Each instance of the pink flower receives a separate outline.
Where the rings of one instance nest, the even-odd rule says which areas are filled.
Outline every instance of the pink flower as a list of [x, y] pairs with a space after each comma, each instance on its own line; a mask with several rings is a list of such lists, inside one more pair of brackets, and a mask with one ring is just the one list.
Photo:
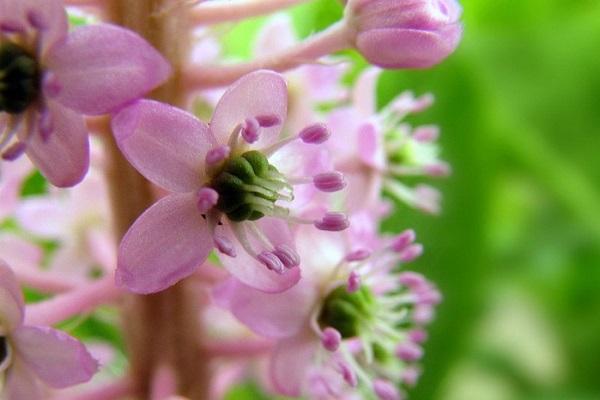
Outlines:
[[122, 28], [106, 24], [81, 27], [69, 33], [66, 15], [61, 0], [36, 1], [32, 0], [0, 0], [0, 113], [0, 152], [3, 159], [14, 160], [25, 152], [52, 184], [61, 187], [73, 186], [81, 180], [87, 171], [89, 162], [89, 147], [86, 127], [81, 114], [96, 115], [108, 113], [141, 96], [165, 80], [171, 71], [163, 57], [138, 35]]
[[[353, 242], [340, 235], [327, 235], [300, 227], [296, 239], [297, 250], [303, 257], [303, 277], [297, 285], [282, 293], [263, 293], [232, 279], [217, 287], [214, 293], [217, 303], [229, 310], [255, 333], [277, 341], [270, 363], [271, 379], [278, 392], [290, 396], [307, 395], [311, 398], [344, 398], [357, 388], [389, 399], [391, 384], [381, 378], [396, 377], [400, 381], [405, 365], [415, 361], [420, 357], [413, 351], [408, 358], [406, 348], [413, 349], [419, 345], [410, 342], [410, 333], [422, 326], [413, 316], [413, 307], [426, 303], [431, 307], [439, 302], [439, 293], [424, 277], [415, 273], [397, 273], [397, 267], [407, 253], [421, 246], [414, 243], [414, 232], [406, 231], [396, 237], [369, 241], [377, 245], [372, 248], [364, 248], [361, 242]], [[314, 393], [326, 394], [320, 397]]]
[[1, 167], [0, 170], [0, 221], [9, 216], [13, 213], [18, 204], [21, 189], [23, 182], [32, 171], [32, 166], [26, 159], [14, 160], [16, 161]]
[[[289, 223], [314, 224], [318, 229], [339, 230], [347, 228], [347, 220], [332, 212], [316, 219], [303, 219], [291, 214], [290, 204], [294, 202], [294, 185], [312, 183], [314, 178], [303, 174], [320, 169], [321, 162], [303, 162], [304, 157], [310, 157], [318, 148], [302, 134], [278, 140], [287, 109], [287, 88], [282, 76], [270, 71], [257, 71], [242, 78], [232, 85], [217, 105], [209, 126], [184, 111], [153, 101], [139, 101], [120, 111], [113, 119], [113, 130], [121, 151], [144, 176], [156, 184], [175, 193], [160, 200], [140, 216], [124, 237], [120, 245], [116, 275], [117, 283], [135, 292], [144, 293], [160, 291], [189, 275], [202, 264], [214, 246], [219, 250], [224, 267], [246, 284], [268, 292], [282, 291], [294, 285], [300, 277], [299, 262], [290, 231]], [[296, 151], [292, 157], [280, 157], [282, 149], [294, 146]]]
[[355, 43], [356, 47], [369, 62], [384, 68], [427, 68], [439, 63], [455, 50], [462, 35], [462, 26], [459, 20], [462, 10], [457, 0], [349, 0], [346, 9], [346, 19], [350, 28], [356, 32]]
[[48, 327], [28, 326], [23, 325], [24, 313], [24, 304], [20, 289], [10, 268], [0, 259], [0, 374], [5, 383], [0, 396], [9, 400], [34, 400], [46, 398], [42, 384], [55, 388], [63, 388], [88, 381], [95, 373], [98, 367], [97, 363], [81, 343], [65, 333]]

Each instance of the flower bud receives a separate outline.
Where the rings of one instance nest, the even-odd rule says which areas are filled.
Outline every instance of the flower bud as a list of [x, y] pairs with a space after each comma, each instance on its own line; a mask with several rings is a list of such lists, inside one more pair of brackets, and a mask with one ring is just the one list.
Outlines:
[[346, 20], [350, 29], [355, 33], [354, 43], [359, 52], [370, 62], [383, 68], [427, 68], [439, 63], [454, 51], [460, 40], [462, 33], [462, 25], [459, 21], [462, 9], [456, 0], [348, 0], [346, 7]]

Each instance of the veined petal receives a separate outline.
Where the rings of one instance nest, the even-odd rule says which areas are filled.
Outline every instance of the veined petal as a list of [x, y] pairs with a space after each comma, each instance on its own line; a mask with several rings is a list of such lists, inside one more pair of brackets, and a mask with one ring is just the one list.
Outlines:
[[88, 171], [89, 165], [89, 146], [88, 133], [82, 117], [78, 114], [52, 101], [48, 101], [47, 106], [51, 114], [53, 130], [49, 137], [45, 141], [41, 134], [33, 134], [27, 146], [27, 154], [45, 177], [54, 185], [58, 187], [70, 187], [80, 182]]
[[43, 381], [50, 386], [56, 388], [63, 388], [76, 384], [86, 382], [95, 374], [98, 368], [98, 363], [93, 358], [82, 343], [61, 331], [46, 327], [38, 327], [26, 326], [16, 330], [12, 336], [19, 355], [27, 367], [31, 370]]
[[0, 260], [0, 335], [4, 336], [9, 332], [15, 329], [21, 325], [23, 321], [23, 314], [24, 304], [21, 290], [16, 280], [14, 273], [4, 260]]
[[287, 114], [287, 84], [281, 75], [272, 71], [260, 70], [246, 75], [234, 83], [225, 93], [217, 105], [210, 123], [210, 127], [217, 140], [221, 144], [227, 144], [229, 137], [238, 124], [242, 123], [246, 118], [266, 115], [278, 117], [282, 123], [268, 128], [261, 128], [259, 140], [252, 145], [256, 148], [260, 148], [276, 141], [280, 133]]
[[[285, 271], [281, 274], [275, 272], [270, 270], [250, 255], [247, 252], [236, 239], [228, 223], [223, 226], [224, 237], [231, 238], [231, 242], [237, 255], [236, 257], [230, 257], [225, 255], [219, 254], [220, 259], [224, 267], [235, 277], [245, 284], [249, 286], [268, 293], [276, 293], [284, 291], [296, 284], [300, 279], [300, 270], [298, 266]], [[254, 222], [243, 222], [239, 225], [254, 223], [261, 230], [263, 235], [270, 241], [273, 246], [283, 244], [292, 248], [294, 247], [290, 230], [286, 223], [278, 219], [266, 217]], [[246, 236], [251, 246], [256, 250], [257, 254], [262, 250], [273, 250], [264, 248], [264, 243], [254, 234], [250, 233]]]
[[199, 189], [203, 183], [205, 155], [212, 146], [214, 140], [207, 125], [185, 111], [159, 102], [148, 100], [140, 100], [120, 111], [112, 120], [112, 127], [118, 146], [129, 161], [142, 175], [156, 184], [171, 191], [182, 192], [190, 192]]
[[218, 304], [230, 310], [236, 318], [258, 334], [270, 338], [286, 338], [296, 334], [309, 323], [310, 313], [317, 295], [315, 287], [303, 280], [291, 288], [281, 293], [266, 293], [247, 286], [235, 279], [230, 279], [217, 287], [213, 292]]
[[65, 41], [54, 46], [49, 53], [47, 59], [48, 70], [53, 74], [61, 89], [55, 99], [68, 107], [90, 116], [114, 111], [125, 104], [142, 96], [166, 80], [171, 72], [171, 68], [163, 57], [145, 40], [133, 32], [113, 25], [103, 24], [82, 27], [75, 30], [68, 35]]
[[191, 274], [206, 258], [214, 245], [207, 225], [197, 208], [195, 194], [172, 194], [160, 200], [142, 214], [131, 227], [120, 244], [116, 277], [117, 284], [137, 293], [152, 293], [165, 289]]
[[302, 386], [309, 367], [319, 344], [319, 340], [312, 331], [306, 330], [300, 334], [291, 338], [279, 342], [273, 352], [270, 362], [270, 376], [276, 389], [283, 395], [296, 397], [301, 395]]

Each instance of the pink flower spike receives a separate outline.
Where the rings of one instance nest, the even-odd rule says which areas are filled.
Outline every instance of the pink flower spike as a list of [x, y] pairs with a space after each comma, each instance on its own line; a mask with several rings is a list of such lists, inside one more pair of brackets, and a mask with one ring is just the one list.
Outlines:
[[205, 163], [209, 166], [215, 165], [222, 161], [228, 157], [231, 151], [230, 147], [225, 145], [221, 145], [208, 151], [205, 158]]
[[198, 208], [201, 213], [206, 213], [216, 205], [218, 201], [219, 196], [217, 192], [213, 189], [208, 187], [202, 187], [198, 192]]
[[287, 245], [281, 244], [275, 247], [274, 253], [281, 261], [286, 268], [292, 268], [296, 267], [300, 265], [300, 258], [296, 251]]
[[405, 263], [411, 262], [423, 254], [423, 246], [420, 244], [414, 244], [409, 246], [406, 249], [401, 252], [400, 256], [400, 260]]
[[337, 171], [322, 173], [318, 174], [313, 177], [313, 182], [316, 188], [324, 192], [334, 192], [342, 190], [346, 187], [346, 182], [342, 173]]
[[257, 141], [259, 137], [259, 131], [260, 127], [259, 123], [256, 118], [248, 117], [250, 118], [246, 118], [241, 128], [241, 135], [246, 142], [251, 144]]
[[409, 229], [402, 232], [397, 236], [394, 239], [391, 245], [392, 250], [399, 253], [403, 251], [412, 243], [413, 243], [416, 238], [416, 234], [414, 230]]
[[309, 126], [303, 129], [298, 135], [304, 143], [315, 144], [320, 144], [328, 140], [331, 134], [329, 129], [326, 125], [321, 123], [317, 123]]
[[342, 339], [340, 332], [335, 329], [336, 328], [328, 327], [322, 331], [321, 338], [321, 342], [325, 349], [331, 352], [335, 352], [338, 349]]
[[351, 252], [346, 255], [346, 261], [351, 262], [364, 260], [371, 256], [371, 251], [364, 249], [358, 249]]
[[360, 276], [357, 272], [353, 271], [349, 275], [347, 283], [347, 290], [349, 293], [353, 293], [359, 290], [361, 282]]
[[380, 379], [376, 379], [373, 383], [373, 390], [380, 400], [402, 400], [402, 397], [394, 385], [388, 381]]
[[236, 257], [237, 255], [236, 251], [231, 241], [225, 237], [220, 235], [214, 235], [213, 239], [215, 244], [215, 246], [221, 253], [229, 256], [230, 257]]
[[270, 270], [280, 274], [284, 273], [284, 265], [281, 259], [277, 255], [272, 252], [264, 251], [257, 256], [257, 259], [262, 263]]
[[260, 126], [260, 127], [267, 128], [273, 127], [281, 124], [282, 122], [281, 118], [277, 115], [273, 114], [268, 114], [270, 115], [260, 115], [255, 117], [255, 121], [256, 120]]
[[422, 358], [423, 354], [423, 349], [416, 344], [410, 342], [406, 342], [398, 345], [396, 349], [396, 356], [402, 360], [406, 362], [413, 362], [418, 360]]
[[315, 221], [314, 225], [318, 229], [326, 231], [341, 231], [347, 229], [349, 226], [349, 222], [346, 215], [342, 213], [336, 212], [327, 212], [320, 221]]

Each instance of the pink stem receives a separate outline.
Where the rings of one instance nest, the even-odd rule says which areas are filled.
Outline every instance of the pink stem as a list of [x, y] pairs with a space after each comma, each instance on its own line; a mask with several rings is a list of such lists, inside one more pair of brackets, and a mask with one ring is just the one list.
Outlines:
[[164, 364], [161, 365], [155, 370], [152, 378], [150, 398], [152, 400], [163, 400], [175, 395], [177, 391], [177, 383], [174, 369], [168, 365]]
[[184, 72], [184, 78], [187, 83], [186, 87], [196, 90], [215, 87], [226, 86], [246, 74], [259, 69], [269, 69], [281, 72], [292, 69], [304, 64], [316, 62], [321, 57], [351, 47], [350, 33], [344, 20], [331, 26], [326, 30], [315, 35], [280, 53], [262, 58], [255, 59], [249, 62], [230, 65], [197, 66], [189, 66]]
[[194, 24], [215, 24], [225, 22], [230, 22], [270, 13], [305, 2], [308, 0], [232, 0], [225, 2], [205, 2], [192, 9], [191, 14], [191, 22]]
[[271, 350], [273, 346], [272, 342], [268, 340], [229, 340], [225, 341], [219, 341], [211, 343], [205, 343], [203, 346], [203, 351], [208, 355], [212, 357], [224, 357], [231, 358], [256, 356], [264, 354]]
[[133, 393], [133, 387], [128, 377], [120, 379], [82, 393], [65, 398], [64, 394], [54, 397], [54, 399], [71, 400], [111, 400], [123, 398]]
[[39, 303], [35, 303], [27, 306], [26, 313], [26, 325], [51, 325], [69, 318], [75, 315], [87, 312], [102, 304], [108, 303], [116, 299], [122, 294], [121, 290], [115, 287], [113, 277], [109, 275], [92, 283], [81, 286], [63, 294], [58, 295], [48, 300]]

